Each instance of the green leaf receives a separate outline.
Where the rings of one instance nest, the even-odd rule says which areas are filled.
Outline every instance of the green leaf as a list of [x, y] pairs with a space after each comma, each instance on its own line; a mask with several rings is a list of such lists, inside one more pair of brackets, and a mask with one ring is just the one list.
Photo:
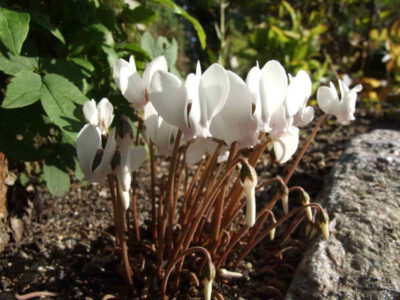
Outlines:
[[199, 39], [202, 48], [205, 49], [206, 45], [206, 35], [204, 30], [199, 21], [186, 12], [183, 8], [177, 5], [171, 0], [156, 0], [155, 2], [162, 4], [170, 9], [172, 9], [174, 13], [183, 17], [189, 21], [190, 22], [191, 22], [195, 29]]
[[134, 43], [128, 43], [130, 44], [123, 45], [122, 48], [129, 51], [130, 53], [131, 54], [135, 56], [135, 61], [138, 57], [141, 60], [151, 60], [149, 54], [138, 45]]
[[32, 21], [36, 23], [42, 27], [47, 30], [55, 37], [64, 44], [65, 44], [65, 39], [59, 28], [55, 27], [51, 22], [49, 17], [50, 16], [40, 11], [36, 11], [32, 12]]
[[24, 42], [27, 36], [29, 30], [29, 26], [30, 14], [23, 12], [19, 12], [0, 7], [0, 40], [9, 51], [15, 55], [20, 54], [21, 49]]
[[82, 29], [80, 29], [81, 33], [81, 34], [78, 38], [78, 39], [82, 44], [82, 37], [86, 43], [91, 43], [99, 46], [103, 45], [111, 47], [114, 47], [114, 41], [112, 33], [109, 29], [102, 24], [98, 23], [94, 23], [96, 24], [91, 24], [87, 26]]
[[43, 167], [44, 180], [46, 181], [47, 187], [50, 193], [56, 196], [60, 197], [64, 195], [69, 189], [70, 185], [70, 178], [68, 174], [64, 171], [60, 169], [53, 165], [49, 165], [45, 164]]
[[6, 94], [5, 98], [2, 104], [2, 107], [8, 109], [24, 107], [32, 104], [39, 100], [40, 96], [41, 81], [41, 77], [37, 74], [27, 70], [23, 70], [18, 72], [7, 87]]
[[142, 37], [141, 46], [151, 57], [153, 59], [158, 56], [162, 55], [166, 58], [169, 68], [172, 68], [175, 64], [177, 59], [178, 51], [178, 46], [176, 41], [174, 38], [171, 43], [164, 37], [159, 37], [156, 39], [153, 38], [149, 32], [145, 32]]
[[82, 124], [80, 111], [74, 103], [81, 104], [85, 103], [87, 99], [74, 84], [63, 77], [55, 74], [46, 74], [43, 78], [43, 82], [41, 90], [41, 102], [44, 109], [49, 118], [67, 134], [74, 139]]
[[9, 75], [14, 75], [20, 71], [23, 70], [28, 70], [33, 71], [38, 69], [38, 59], [37, 57], [33, 57], [15, 56], [11, 54], [7, 54], [7, 56], [4, 56], [0, 54], [0, 70]]
[[127, 23], [131, 23], [135, 24], [137, 23], [146, 24], [150, 23], [155, 20], [158, 16], [158, 14], [154, 11], [145, 7], [145, 6], [141, 5], [136, 7], [132, 10], [125, 6], [122, 12], [121, 16], [123, 21]]

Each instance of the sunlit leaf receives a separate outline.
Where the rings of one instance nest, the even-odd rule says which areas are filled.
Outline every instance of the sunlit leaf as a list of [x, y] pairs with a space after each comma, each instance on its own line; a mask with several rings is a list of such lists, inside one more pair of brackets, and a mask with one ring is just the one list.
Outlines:
[[56, 196], [62, 196], [69, 190], [70, 184], [70, 178], [68, 174], [64, 171], [53, 165], [49, 165], [45, 164], [43, 167], [44, 180], [46, 181], [47, 189], [48, 187], [50, 193]]
[[32, 104], [39, 100], [40, 96], [41, 83], [41, 79], [40, 75], [27, 70], [22, 70], [16, 74], [7, 87], [6, 95], [1, 107], [9, 109], [24, 107]]
[[23, 70], [28, 70], [33, 71], [38, 69], [38, 59], [39, 58], [35, 57], [15, 56], [9, 53], [5, 56], [1, 54], [0, 55], [0, 70], [9, 75], [14, 75], [20, 71]]
[[9, 51], [15, 55], [20, 54], [21, 49], [24, 42], [27, 36], [29, 30], [29, 26], [30, 16], [28, 13], [15, 11], [0, 7], [0, 41], [7, 47]]

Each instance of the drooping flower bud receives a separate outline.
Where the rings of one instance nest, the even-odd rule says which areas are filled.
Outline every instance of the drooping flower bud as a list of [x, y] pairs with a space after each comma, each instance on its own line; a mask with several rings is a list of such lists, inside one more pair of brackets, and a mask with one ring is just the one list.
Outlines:
[[257, 185], [257, 176], [254, 168], [250, 164], [246, 162], [247, 163], [243, 163], [239, 176], [241, 185], [242, 185], [245, 191], [246, 197], [246, 224], [250, 227], [254, 226], [256, 219], [256, 210], [255, 193], [255, 189]]
[[305, 226], [305, 237], [310, 240], [315, 236], [318, 231], [318, 229], [315, 225], [315, 224], [311, 222], [307, 222]]
[[119, 121], [116, 126], [116, 136], [115, 136], [117, 144], [121, 149], [129, 147], [133, 144], [134, 138], [133, 131], [131, 126], [127, 120], [127, 117], [124, 115], [122, 115]]
[[325, 239], [329, 239], [329, 217], [325, 210], [319, 211], [317, 221], [323, 235]]
[[286, 184], [281, 184], [278, 191], [281, 197], [283, 211], [286, 216], [289, 212], [289, 205], [288, 200], [289, 190]]
[[202, 274], [201, 274], [204, 292], [204, 299], [207, 300], [211, 300], [212, 290], [212, 284], [215, 278], [216, 273], [215, 266], [212, 264], [206, 263], [204, 267], [203, 266]]
[[[303, 206], [305, 206], [309, 204], [310, 202], [310, 198], [307, 192], [304, 191], [304, 189], [301, 189], [300, 199]], [[307, 218], [311, 223], [312, 220], [312, 210], [310, 206], [307, 206], [305, 210]]]

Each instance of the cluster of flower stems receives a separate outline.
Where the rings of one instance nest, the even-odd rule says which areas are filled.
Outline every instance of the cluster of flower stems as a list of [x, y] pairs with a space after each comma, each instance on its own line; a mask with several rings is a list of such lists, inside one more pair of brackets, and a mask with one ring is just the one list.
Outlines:
[[[214, 152], [205, 157], [193, 168], [188, 168], [185, 157], [187, 145], [181, 146], [182, 133], [178, 130], [169, 164], [168, 171], [161, 176], [156, 172], [158, 160], [155, 155], [153, 142], [149, 141], [151, 183], [149, 191], [151, 202], [151, 223], [148, 227], [150, 239], [141, 239], [140, 235], [137, 205], [137, 195], [133, 181], [130, 209], [125, 211], [117, 177], [113, 175], [107, 175], [112, 197], [117, 246], [121, 252], [124, 275], [133, 293], [139, 296], [143, 291], [143, 285], [136, 279], [142, 277], [140, 269], [132, 267], [132, 259], [136, 252], [128, 247], [128, 235], [150, 250], [154, 258], [153, 265], [154, 276], [159, 280], [158, 292], [164, 300], [177, 292], [180, 284], [182, 274], [189, 273], [193, 283], [199, 287], [198, 274], [202, 283], [205, 299], [211, 299], [212, 284], [216, 276], [225, 277], [236, 276], [225, 269], [235, 268], [250, 252], [259, 243], [267, 237], [279, 245], [286, 243], [301, 223], [306, 222], [307, 236], [312, 238], [320, 229], [326, 239], [329, 235], [327, 214], [319, 204], [311, 203], [308, 194], [299, 186], [288, 187], [289, 180], [317, 132], [328, 116], [324, 114], [318, 121], [314, 129], [292, 163], [284, 178], [278, 177], [263, 181], [255, 185], [255, 193], [271, 186], [276, 189], [275, 196], [256, 212], [255, 225], [251, 226], [240, 217], [246, 205], [244, 194], [246, 180], [254, 180], [250, 175], [259, 161], [267, 154], [273, 160], [269, 146], [272, 140], [267, 134], [261, 133], [259, 137], [261, 142], [250, 150], [240, 150], [234, 142], [230, 147], [227, 161], [219, 163], [218, 158], [223, 146], [221, 141]], [[140, 135], [143, 129], [143, 123], [139, 120], [136, 145], [141, 143]], [[300, 203], [291, 203], [293, 193], [298, 193], [297, 199], [301, 199]], [[280, 225], [282, 229], [276, 237], [275, 231]], [[250, 210], [248, 201], [246, 210]], [[223, 299], [222, 295], [218, 294], [219, 299]], [[133, 178], [137, 176], [134, 171]]]

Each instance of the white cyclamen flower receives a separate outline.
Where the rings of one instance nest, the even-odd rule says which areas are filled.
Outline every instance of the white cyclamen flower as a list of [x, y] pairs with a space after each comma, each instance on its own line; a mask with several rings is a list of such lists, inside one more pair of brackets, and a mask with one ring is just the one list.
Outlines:
[[254, 96], [241, 78], [231, 71], [227, 71], [229, 78], [229, 85], [230, 87], [228, 97], [225, 105], [218, 115], [214, 117], [211, 123], [211, 130], [212, 136], [224, 141], [228, 146], [237, 141], [238, 148], [246, 148], [251, 147], [258, 143], [258, 138], [259, 132], [257, 128], [257, 120], [253, 115], [252, 108]]
[[171, 125], [161, 118], [153, 106], [151, 102], [146, 105], [144, 112], [144, 119], [145, 131], [147, 136], [157, 147], [159, 155], [171, 156], [173, 150], [178, 129], [176, 126]]
[[[229, 91], [229, 78], [225, 69], [220, 64], [212, 64], [202, 75], [198, 64], [196, 75], [189, 74], [187, 84], [183, 84], [181, 80], [173, 74], [163, 71], [158, 71], [153, 77], [150, 89], [151, 99], [152, 103], [159, 114], [165, 121], [181, 129], [186, 139], [190, 139], [194, 137], [201, 137], [205, 138], [211, 136], [210, 129], [210, 125], [213, 117], [221, 111], [226, 102]], [[188, 106], [190, 106], [190, 110], [188, 114]]]
[[93, 183], [95, 182], [102, 183], [105, 181], [107, 175], [111, 173], [111, 160], [114, 154], [116, 148], [115, 135], [115, 129], [112, 130], [107, 139], [105, 149], [102, 148], [102, 136], [99, 128], [94, 126], [91, 124], [86, 124], [78, 134], [77, 141], [77, 153], [78, 159], [81, 169], [85, 176], [86, 180]]
[[114, 116], [113, 113], [113, 106], [107, 98], [103, 98], [96, 106], [95, 100], [91, 100], [86, 102], [83, 107], [83, 112], [84, 116], [88, 123], [94, 126], [99, 128], [102, 135], [106, 135], [108, 131], [108, 128], [111, 124]]
[[149, 100], [149, 90], [151, 81], [154, 73], [160, 70], [167, 71], [168, 69], [167, 62], [164, 56], [157, 57], [147, 65], [142, 78], [137, 71], [135, 61], [132, 55], [130, 56], [129, 63], [123, 59], [118, 59], [114, 66], [113, 73], [114, 79], [123, 96], [137, 109], [143, 109]]
[[317, 98], [318, 104], [322, 111], [324, 111], [326, 114], [335, 115], [339, 123], [346, 125], [350, 123], [350, 121], [355, 120], [354, 116], [357, 94], [359, 92], [362, 90], [362, 86], [363, 85], [359, 84], [351, 89], [339, 79], [338, 79], [341, 96], [340, 100], [336, 89], [333, 83], [330, 81], [330, 87], [323, 86], [318, 89], [317, 94]]

